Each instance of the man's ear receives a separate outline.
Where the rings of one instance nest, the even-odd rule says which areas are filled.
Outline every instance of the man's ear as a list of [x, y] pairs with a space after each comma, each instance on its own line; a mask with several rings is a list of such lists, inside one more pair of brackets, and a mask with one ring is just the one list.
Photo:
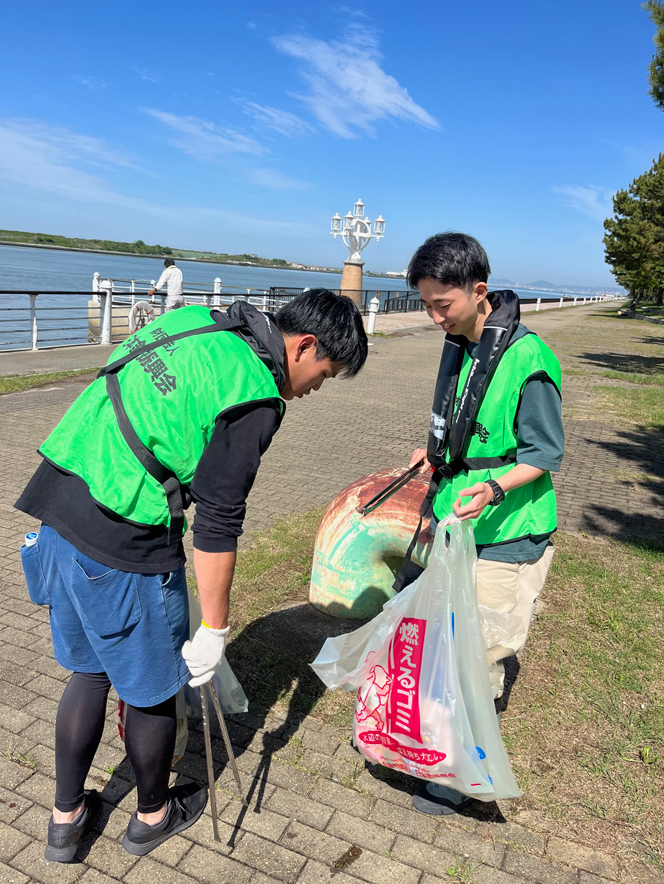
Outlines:
[[487, 283], [483, 282], [479, 282], [475, 284], [473, 290], [473, 294], [477, 301], [480, 302], [486, 299], [488, 292], [488, 288]]
[[295, 352], [295, 360], [298, 362], [305, 352], [313, 348], [315, 352], [317, 341], [315, 336], [311, 334], [306, 334], [301, 336]]

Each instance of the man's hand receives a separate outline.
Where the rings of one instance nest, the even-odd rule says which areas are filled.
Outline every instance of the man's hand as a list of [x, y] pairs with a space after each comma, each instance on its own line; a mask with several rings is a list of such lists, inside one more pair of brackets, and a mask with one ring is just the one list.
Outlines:
[[[461, 520], [474, 519], [478, 518], [492, 499], [494, 494], [493, 488], [485, 483], [476, 483], [476, 484], [459, 492], [459, 497], [453, 505], [453, 511]], [[468, 503], [462, 504], [460, 499], [465, 497], [470, 497], [473, 499]]]
[[152, 296], [155, 294], [156, 290], [155, 288], [150, 289], [147, 294], [148, 296]]
[[227, 638], [230, 627], [223, 629], [213, 629], [202, 623], [191, 641], [185, 641], [181, 653], [193, 677], [189, 682], [190, 687], [197, 687], [206, 683], [211, 680], [217, 667], [222, 660], [225, 650]]
[[418, 471], [419, 474], [423, 475], [431, 470], [431, 465], [427, 459], [427, 449], [416, 449], [412, 452], [409, 467], [410, 468], [423, 459], [424, 461], [421, 467]]

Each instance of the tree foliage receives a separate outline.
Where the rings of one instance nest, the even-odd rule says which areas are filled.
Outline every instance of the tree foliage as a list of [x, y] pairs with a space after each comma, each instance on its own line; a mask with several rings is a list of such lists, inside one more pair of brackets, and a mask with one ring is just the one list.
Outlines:
[[613, 198], [613, 216], [604, 222], [605, 235], [603, 240], [605, 248], [605, 260], [610, 265], [617, 282], [628, 290], [633, 298], [653, 300], [661, 306], [664, 289], [664, 154], [660, 154], [648, 171], [634, 179], [627, 189], [618, 191]]
[[649, 67], [650, 94], [658, 107], [664, 109], [664, 6], [661, 0], [648, 0], [643, 6], [649, 13], [651, 20], [656, 27], [656, 31], [653, 40], [655, 44], [655, 51]]
[[288, 268], [292, 267], [292, 263], [279, 258], [267, 259], [251, 254], [232, 255], [225, 253], [202, 252], [176, 249], [158, 244], [149, 245], [140, 239], [131, 243], [126, 242], [95, 239], [72, 238], [59, 235], [9, 230], [0, 230], [0, 243], [19, 243], [23, 245], [35, 245], [56, 248], [93, 251], [100, 252], [107, 251], [122, 254], [156, 257], [172, 256], [214, 263], [232, 263], [271, 267]]

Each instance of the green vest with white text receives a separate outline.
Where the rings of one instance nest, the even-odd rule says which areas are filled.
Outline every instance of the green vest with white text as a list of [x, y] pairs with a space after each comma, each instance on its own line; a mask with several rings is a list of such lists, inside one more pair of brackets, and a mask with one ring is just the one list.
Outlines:
[[[508, 347], [499, 362], [480, 407], [463, 455], [466, 459], [497, 458], [516, 454], [518, 409], [526, 382], [536, 378], [548, 378], [560, 393], [561, 372], [559, 363], [552, 351], [534, 334], [527, 334]], [[495, 545], [522, 539], [540, 540], [557, 530], [556, 501], [550, 474], [546, 473], [534, 481], [506, 493], [505, 500], [495, 507], [488, 506], [473, 524], [476, 545]], [[495, 467], [460, 472], [449, 481], [443, 478], [433, 502], [433, 511], [439, 521], [449, 515], [460, 491], [491, 478], [497, 481], [514, 467], [514, 462]], [[457, 394], [463, 389], [473, 360], [466, 350], [459, 375]]]
[[[200, 459], [214, 431], [216, 419], [225, 412], [243, 403], [271, 401], [283, 412], [283, 405], [272, 373], [246, 342], [227, 330], [186, 337], [138, 356], [118, 373], [124, 408], [140, 440], [164, 466], [173, 472], [182, 486], [189, 486]], [[107, 392], [105, 378], [100, 377], [80, 395], [41, 447], [40, 453], [57, 466], [82, 478], [96, 501], [124, 519], [147, 525], [168, 525], [171, 519], [163, 486], [149, 474], [130, 449], [120, 430]], [[109, 364], [143, 344], [151, 343], [164, 337], [214, 324], [209, 307], [191, 306], [165, 314], [122, 343], [112, 354]]]

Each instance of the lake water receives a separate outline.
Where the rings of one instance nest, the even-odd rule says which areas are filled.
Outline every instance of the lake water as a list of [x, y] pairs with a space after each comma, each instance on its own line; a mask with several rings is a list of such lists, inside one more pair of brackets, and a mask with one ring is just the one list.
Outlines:
[[[92, 290], [93, 273], [98, 272], [101, 278], [135, 280], [137, 289], [146, 291], [152, 280], [158, 279], [163, 269], [163, 259], [76, 252], [0, 245], [0, 291], [16, 292], [25, 291], [64, 291], [81, 292], [80, 296], [50, 296], [43, 294], [37, 299], [40, 343], [87, 343], [87, 306]], [[340, 288], [341, 274], [195, 262], [179, 260], [178, 264], [183, 271], [185, 290], [202, 287], [211, 293], [215, 277], [222, 279], [222, 291], [246, 294], [247, 290], [266, 290], [273, 286], [298, 288], [311, 287]], [[28, 299], [26, 295], [0, 294], [0, 350], [30, 345]], [[409, 290], [403, 278], [377, 278], [364, 275], [364, 289], [380, 292]], [[559, 299], [560, 293], [516, 290], [518, 295], [530, 298]]]

